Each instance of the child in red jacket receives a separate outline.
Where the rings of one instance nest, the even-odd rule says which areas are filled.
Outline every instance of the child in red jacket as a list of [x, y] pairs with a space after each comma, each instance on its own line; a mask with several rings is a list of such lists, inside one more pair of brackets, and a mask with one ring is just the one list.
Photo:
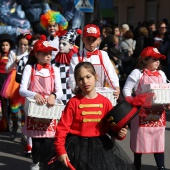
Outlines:
[[[112, 170], [110, 169], [122, 170], [133, 169], [132, 163], [128, 162], [124, 155], [120, 151], [107, 134], [109, 131], [110, 127], [106, 118], [106, 114], [111, 110], [112, 106], [111, 102], [105, 97], [99, 94], [95, 90], [95, 84], [97, 79], [97, 75], [93, 66], [90, 62], [81, 62], [75, 67], [74, 74], [76, 83], [75, 96], [69, 100], [62, 114], [62, 116], [57, 126], [55, 140], [55, 147], [59, 161], [56, 161], [54, 169], [58, 169], [63, 170], [69, 165], [68, 160], [74, 166], [76, 170]], [[127, 132], [126, 128], [122, 128], [122, 129], [113, 135], [117, 139], [121, 140], [125, 138]]]

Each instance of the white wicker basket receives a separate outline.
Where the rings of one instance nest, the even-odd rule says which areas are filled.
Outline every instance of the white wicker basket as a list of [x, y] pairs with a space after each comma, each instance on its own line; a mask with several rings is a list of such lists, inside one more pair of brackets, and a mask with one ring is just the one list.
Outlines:
[[49, 108], [45, 105], [47, 104], [42, 105], [38, 105], [34, 99], [26, 98], [25, 107], [26, 114], [31, 117], [43, 118], [52, 119], [60, 119], [62, 112], [65, 106], [62, 101], [57, 99], [56, 102], [56, 103], [53, 107]]
[[155, 105], [166, 104], [170, 104], [170, 83], [163, 83], [161, 84], [147, 84], [142, 86], [142, 91], [145, 92], [151, 92], [155, 94], [152, 100], [152, 104]]
[[107, 87], [96, 87], [96, 92], [99, 93], [104, 96], [108, 98], [111, 102], [114, 107], [117, 103], [116, 99], [113, 95], [114, 89]]

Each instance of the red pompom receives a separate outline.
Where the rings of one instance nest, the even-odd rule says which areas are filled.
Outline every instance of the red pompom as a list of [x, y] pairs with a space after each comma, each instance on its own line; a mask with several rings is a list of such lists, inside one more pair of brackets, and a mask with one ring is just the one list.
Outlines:
[[82, 30], [80, 29], [78, 29], [76, 30], [77, 34], [82, 34]]
[[40, 41], [41, 40], [47, 41], [45, 40], [47, 39], [45, 35], [41, 35], [40, 37]]
[[28, 34], [24, 37], [28, 40], [31, 40], [32, 36], [31, 34]]

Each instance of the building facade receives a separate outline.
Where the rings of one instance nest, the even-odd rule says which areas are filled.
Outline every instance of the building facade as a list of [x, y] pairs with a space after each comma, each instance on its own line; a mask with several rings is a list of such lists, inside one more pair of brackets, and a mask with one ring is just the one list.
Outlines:
[[114, 23], [120, 25], [124, 23], [129, 23], [127, 24], [132, 25], [135, 27], [140, 22], [153, 20], [153, 21], [157, 22], [161, 20], [166, 18], [169, 22], [170, 20], [170, 0], [113, 0], [114, 4], [113, 2]]

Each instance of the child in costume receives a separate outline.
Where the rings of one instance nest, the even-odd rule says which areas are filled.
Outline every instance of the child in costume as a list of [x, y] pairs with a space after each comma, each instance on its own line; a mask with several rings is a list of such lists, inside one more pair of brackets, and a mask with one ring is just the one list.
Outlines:
[[[43, 29], [47, 30], [47, 31], [49, 35], [47, 39], [50, 43], [50, 45], [54, 47], [55, 48], [59, 49], [59, 38], [60, 36], [65, 34], [66, 33], [65, 30], [66, 30], [68, 26], [68, 22], [67, 21], [60, 12], [56, 11], [48, 10], [45, 14], [41, 15], [40, 19], [40, 23]], [[53, 51], [52, 54], [52, 60], [53, 60], [58, 52], [59, 51]]]
[[[6, 79], [8, 75], [8, 73], [6, 73], [5, 68], [8, 61], [8, 57], [11, 56], [15, 57], [15, 53], [11, 50], [14, 48], [15, 48], [15, 44], [10, 35], [8, 34], [1, 34], [0, 37], [0, 91], [2, 90], [3, 84]], [[1, 108], [2, 116], [2, 120], [0, 122], [0, 131], [4, 131], [5, 130], [9, 131], [8, 119], [10, 114], [10, 110], [9, 107], [8, 103], [8, 99], [3, 97], [4, 96], [0, 96]], [[9, 113], [7, 113], [8, 111]]]
[[[29, 52], [28, 60], [25, 60], [29, 63], [31, 59], [32, 62], [32, 58], [34, 54], [33, 49], [33, 45], [36, 44], [34, 43], [40, 39], [45, 41], [46, 40], [46, 36], [44, 35], [36, 34], [30, 35], [32, 34], [28, 34], [27, 36], [26, 34], [26, 37], [29, 41], [29, 48], [30, 54]], [[26, 139], [27, 137], [27, 143], [24, 149], [24, 151], [26, 155], [26, 156], [30, 156], [32, 151], [32, 141], [31, 137], [27, 136]], [[21, 69], [18, 69], [16, 77], [18, 76], [19, 80], [19, 83], [21, 83], [22, 76], [24, 68], [26, 64], [25, 62], [22, 68], [21, 66]], [[21, 63], [21, 61], [22, 63], [21, 59], [19, 65], [23, 64]]]
[[[78, 88], [75, 89], [75, 96], [69, 100], [62, 114], [62, 116], [57, 126], [55, 140], [55, 147], [58, 158], [59, 161], [55, 161], [55, 169], [66, 170], [70, 162], [76, 170], [112, 170], [110, 169], [119, 170], [134, 169], [131, 163], [127, 161], [127, 160], [121, 152], [116, 146], [107, 134], [110, 128], [106, 116], [108, 112], [112, 109], [112, 105], [110, 101], [105, 97], [99, 94], [95, 90], [95, 84], [97, 80], [97, 75], [93, 65], [89, 62], [82, 62], [77, 64], [75, 68], [74, 73], [76, 84]], [[121, 128], [121, 130], [116, 133], [112, 134], [116, 139], [121, 140], [125, 138], [127, 132], [126, 128]]]
[[75, 46], [75, 41], [78, 34], [81, 34], [81, 30], [79, 29], [70, 29], [65, 35], [60, 37], [59, 44], [59, 52], [56, 56], [55, 60], [55, 64], [60, 70], [61, 81], [62, 85], [63, 93], [64, 94], [62, 98], [63, 103], [66, 104], [68, 101], [72, 96], [71, 88], [70, 88], [68, 84], [69, 78], [69, 74], [70, 62], [73, 55], [73, 54], [78, 52], [78, 48], [79, 47]]
[[[11, 140], [14, 140], [16, 136], [16, 134], [18, 127], [18, 113], [20, 109], [21, 115], [21, 123], [22, 127], [25, 121], [24, 102], [24, 98], [19, 95], [19, 83], [16, 82], [17, 78], [16, 77], [16, 72], [18, 72], [18, 70], [21, 70], [25, 67], [23, 67], [26, 63], [28, 58], [29, 52], [28, 40], [27, 39], [25, 34], [20, 34], [17, 38], [17, 44], [18, 48], [15, 51], [15, 55], [9, 56], [8, 62], [5, 68], [7, 73], [9, 73], [11, 72], [10, 76], [8, 77], [5, 84], [4, 83], [4, 88], [2, 92], [4, 96], [5, 96], [10, 99], [11, 113], [11, 117], [13, 125], [12, 124], [12, 129], [10, 137], [11, 137]], [[21, 136], [21, 139], [25, 141], [24, 136]]]
[[99, 87], [104, 87], [105, 80], [113, 89], [115, 89], [114, 95], [117, 99], [118, 97], [120, 92], [119, 85], [119, 80], [115, 70], [111, 62], [107, 53], [107, 52], [100, 50], [97, 49], [100, 43], [100, 30], [98, 26], [93, 24], [89, 24], [84, 27], [82, 40], [85, 46], [83, 50], [76, 54], [74, 54], [71, 60], [70, 65], [70, 69], [69, 73], [70, 77], [70, 86], [73, 90], [75, 87], [75, 82], [73, 74], [75, 66], [80, 62], [86, 61], [91, 62], [94, 66], [96, 70], [98, 77], [98, 81], [96, 82], [96, 86]]
[[[46, 103], [48, 107], [52, 107], [55, 103], [55, 99], [61, 99], [62, 95], [63, 95], [61, 83], [60, 74], [58, 68], [50, 66], [51, 56], [52, 51], [56, 51], [57, 49], [51, 46], [48, 41], [38, 40], [34, 45], [33, 50], [35, 56], [32, 56], [32, 66], [28, 62], [24, 70], [20, 87], [20, 95], [34, 99], [35, 99], [37, 104], [42, 105]], [[57, 123], [56, 119], [46, 119], [27, 116], [26, 121], [22, 130], [24, 134], [32, 137], [32, 157], [33, 163], [31, 166], [31, 170], [40, 170], [40, 163], [45, 161], [46, 157], [46, 153], [48, 150], [48, 144], [53, 142]]]
[[[134, 164], [137, 170], [141, 170], [141, 160], [142, 154], [149, 154], [153, 153], [155, 158], [156, 163], [159, 170], [165, 170], [164, 164], [164, 160], [165, 128], [166, 123], [165, 110], [163, 105], [154, 106], [154, 104], [151, 108], [147, 108], [143, 107], [140, 111], [138, 115], [131, 121], [131, 134], [130, 143], [131, 149], [134, 153]], [[167, 57], [161, 54], [160, 54], [156, 48], [151, 47], [147, 47], [143, 49], [140, 55], [138, 67], [132, 71], [128, 77], [123, 89], [123, 93], [126, 98], [132, 95], [132, 91], [136, 95], [142, 94], [142, 85], [154, 83], [154, 84], [165, 83], [167, 79], [163, 71], [160, 70], [160, 60], [163, 60]]]

